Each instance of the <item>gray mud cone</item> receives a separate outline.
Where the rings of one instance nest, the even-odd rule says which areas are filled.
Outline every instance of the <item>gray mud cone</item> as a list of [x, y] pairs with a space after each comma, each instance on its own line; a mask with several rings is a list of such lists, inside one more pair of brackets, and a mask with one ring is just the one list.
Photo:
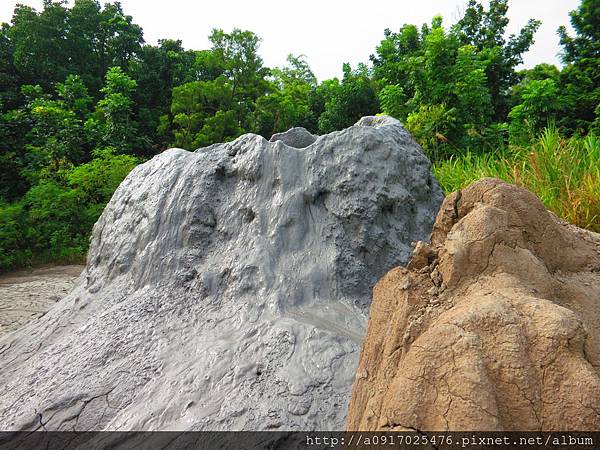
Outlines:
[[172, 148], [133, 170], [119, 187], [94, 228], [87, 266], [73, 291], [43, 317], [0, 339], [0, 428], [12, 430], [164, 430], [343, 429], [368, 312], [372, 285], [391, 268], [408, 261], [411, 241], [426, 240], [444, 196], [421, 149], [396, 120], [383, 116], [363, 118], [351, 128], [318, 137], [298, 128], [274, 137], [271, 142], [249, 133], [230, 143], [219, 144], [193, 152]]

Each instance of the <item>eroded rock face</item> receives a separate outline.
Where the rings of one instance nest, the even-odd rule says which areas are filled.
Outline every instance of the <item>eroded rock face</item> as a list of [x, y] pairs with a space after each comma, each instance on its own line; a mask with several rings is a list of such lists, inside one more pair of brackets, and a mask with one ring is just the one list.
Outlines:
[[375, 287], [367, 334], [357, 371], [347, 425], [349, 430], [600, 430], [600, 236], [563, 223], [545, 209], [540, 201], [530, 192], [493, 179], [484, 179], [446, 198], [436, 221], [430, 245], [419, 243], [407, 268], [392, 269]]
[[307, 133], [295, 132], [272, 143], [257, 135], [245, 135], [231, 143], [215, 145], [192, 153], [172, 148], [135, 169], [120, 186], [94, 228], [87, 266], [73, 291], [42, 318], [0, 339], [0, 429], [87, 430], [91, 429], [136, 430], [342, 429], [369, 308], [371, 285], [391, 268], [410, 259], [410, 242], [428, 237], [443, 195], [420, 148], [396, 120], [380, 117], [363, 119], [354, 127], [317, 138], [302, 149]]

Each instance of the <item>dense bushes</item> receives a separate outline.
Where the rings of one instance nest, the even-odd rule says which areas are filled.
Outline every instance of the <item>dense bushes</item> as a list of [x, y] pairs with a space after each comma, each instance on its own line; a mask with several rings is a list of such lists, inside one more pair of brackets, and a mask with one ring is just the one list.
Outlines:
[[4, 270], [49, 261], [81, 261], [85, 256], [88, 247], [90, 231], [118, 185], [138, 162], [136, 158], [126, 155], [115, 155], [110, 148], [95, 152], [95, 158], [89, 163], [63, 170], [53, 179], [44, 179], [34, 186], [17, 202], [10, 204], [0, 204], [0, 269]]

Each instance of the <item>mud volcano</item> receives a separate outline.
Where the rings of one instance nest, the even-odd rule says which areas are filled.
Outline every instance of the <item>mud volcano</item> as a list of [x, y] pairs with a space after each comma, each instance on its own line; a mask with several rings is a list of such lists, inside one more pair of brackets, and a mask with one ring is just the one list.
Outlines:
[[427, 239], [443, 197], [426, 157], [398, 121], [385, 117], [367, 117], [348, 129], [316, 138], [300, 128], [274, 137], [271, 142], [250, 133], [230, 143], [216, 145], [193, 152], [173, 148], [137, 167], [121, 184], [95, 226], [87, 266], [72, 292], [41, 318], [0, 339], [0, 428], [7, 430], [136, 430], [343, 429], [367, 318], [372, 285], [392, 267], [408, 262], [411, 242]]

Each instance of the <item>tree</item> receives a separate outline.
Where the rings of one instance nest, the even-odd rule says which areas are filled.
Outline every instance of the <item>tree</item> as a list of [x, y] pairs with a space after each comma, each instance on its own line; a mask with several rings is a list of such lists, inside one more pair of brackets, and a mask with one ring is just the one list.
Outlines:
[[70, 56], [69, 73], [81, 75], [94, 96], [98, 95], [103, 83], [104, 77], [109, 68], [116, 66], [126, 71], [129, 65], [141, 51], [143, 42], [143, 33], [141, 27], [133, 23], [132, 17], [125, 14], [119, 2], [105, 3], [103, 9], [97, 0], [75, 0], [73, 7], [68, 11], [68, 15], [65, 48]]
[[284, 131], [295, 126], [301, 126], [312, 129], [316, 120], [311, 110], [310, 93], [317, 85], [317, 80], [305, 59], [303, 55], [296, 57], [290, 54], [287, 58], [288, 65], [280, 69], [278, 68], [272, 70], [270, 92], [257, 100], [256, 122], [257, 121], [256, 129], [258, 133], [268, 138], [274, 133]]
[[32, 7], [17, 5], [12, 20], [12, 25], [7, 28], [6, 34], [13, 48], [13, 63], [23, 82], [27, 84], [39, 84], [47, 91], [53, 90], [54, 83], [64, 80], [69, 74], [80, 75], [94, 96], [98, 95], [106, 72], [110, 66], [118, 66], [125, 69], [134, 56], [140, 51], [143, 40], [142, 29], [132, 21], [131, 17], [124, 14], [120, 3], [106, 3], [102, 9], [97, 0], [75, 0], [72, 9], [67, 8], [65, 0], [56, 1], [44, 0], [42, 11], [38, 13]]
[[[393, 38], [395, 48], [400, 48], [406, 55], [390, 66], [402, 69], [395, 72], [388, 68], [390, 60], [380, 65], [378, 71], [389, 70], [388, 76], [395, 76], [397, 83], [384, 85], [378, 93], [383, 112], [405, 121], [409, 129], [433, 158], [444, 157], [459, 148], [490, 146], [487, 142], [493, 109], [486, 72], [488, 62], [480, 58], [478, 50], [472, 45], [461, 45], [455, 34], [443, 29], [441, 17], [435, 17], [430, 26], [423, 26], [420, 32], [413, 26], [404, 26], [400, 34]], [[380, 47], [379, 53], [383, 56], [383, 48], [388, 46], [392, 35], [388, 33], [388, 38]]]
[[198, 81], [187, 83], [174, 89], [171, 110], [173, 117], [173, 122], [175, 141], [175, 146], [187, 149], [192, 149], [235, 138], [245, 131], [239, 125], [234, 111], [230, 108], [231, 86], [224, 77], [220, 77], [215, 80], [209, 81]]
[[20, 74], [24, 84], [39, 84], [47, 91], [51, 90], [54, 82], [65, 79], [69, 72], [69, 54], [65, 50], [64, 45], [66, 41], [68, 12], [64, 5], [65, 1], [57, 2], [44, 0], [42, 13], [37, 13], [33, 8], [23, 5], [16, 5], [11, 25], [6, 33], [14, 48], [13, 59], [14, 66]]
[[540, 23], [533, 19], [515, 35], [504, 38], [507, 23], [508, 0], [491, 0], [487, 10], [475, 0], [470, 0], [464, 16], [448, 31], [443, 28], [441, 17], [434, 17], [430, 25], [425, 24], [419, 29], [414, 25], [404, 25], [397, 34], [385, 30], [385, 37], [372, 57], [374, 77], [378, 87], [378, 97], [383, 111], [406, 122], [422, 144], [429, 149], [430, 154], [442, 157], [460, 149], [485, 149], [504, 144], [504, 129], [493, 124], [506, 121], [510, 106], [510, 88], [520, 80], [514, 68], [522, 62], [522, 55], [533, 42], [533, 36]]
[[507, 41], [504, 37], [509, 20], [507, 16], [508, 8], [508, 0], [490, 0], [487, 11], [477, 0], [470, 0], [464, 15], [451, 30], [459, 40], [460, 45], [471, 45], [476, 48], [480, 55], [480, 58], [486, 61], [486, 77], [493, 104], [495, 121], [504, 121], [508, 112], [508, 98], [509, 88], [518, 82], [518, 78], [515, 68], [523, 62], [522, 56], [534, 42], [534, 35], [542, 22], [532, 19], [516, 34], [510, 36]]
[[229, 98], [224, 101], [225, 109], [233, 110], [238, 126], [242, 129], [250, 130], [252, 121], [252, 116], [256, 100], [268, 91], [269, 85], [266, 78], [269, 74], [269, 70], [263, 66], [263, 62], [258, 53], [260, 40], [253, 32], [234, 29], [230, 34], [215, 28], [209, 38], [212, 44], [212, 52], [219, 67], [223, 69], [220, 77], [224, 77], [230, 87]]
[[8, 35], [9, 33], [9, 27], [7, 23], [0, 26], [0, 113], [10, 110], [18, 107], [19, 93], [19, 89], [21, 82], [18, 74], [13, 62], [14, 46]]
[[[451, 108], [455, 103], [448, 96], [463, 91], [455, 84], [453, 76], [459, 70], [465, 78], [467, 71], [452, 67], [469, 63], [476, 72], [477, 84], [485, 79], [486, 97], [492, 101], [492, 117], [494, 121], [504, 121], [508, 112], [507, 96], [509, 88], [519, 80], [514, 69], [522, 62], [522, 56], [533, 42], [533, 36], [539, 25], [538, 21], [530, 20], [526, 26], [507, 40], [503, 37], [508, 21], [507, 15], [508, 7], [507, 0], [491, 0], [487, 10], [475, 0], [470, 0], [464, 16], [447, 32], [442, 28], [442, 17], [435, 17], [430, 25], [423, 25], [420, 30], [414, 25], [404, 25], [397, 34], [386, 30], [384, 39], [377, 48], [377, 54], [371, 57], [374, 65], [374, 75], [380, 86], [381, 99], [387, 110], [406, 118], [409, 113], [415, 112], [424, 104], [446, 104]], [[480, 69], [484, 70], [483, 78]]]
[[493, 111], [493, 103], [487, 80], [486, 69], [488, 63], [477, 58], [476, 48], [466, 45], [458, 48], [456, 59], [451, 71], [454, 81], [450, 86], [452, 94], [455, 98], [456, 115], [461, 118], [466, 139], [463, 144], [470, 147], [469, 137], [481, 135], [490, 124]]
[[230, 34], [218, 29], [214, 29], [209, 38], [212, 44], [212, 52], [218, 62], [219, 67], [222, 68], [222, 73], [232, 85], [231, 94], [232, 98], [242, 99], [247, 98], [252, 99], [262, 94], [267, 86], [265, 78], [269, 73], [268, 69], [263, 66], [263, 62], [258, 53], [260, 38], [250, 31], [243, 31], [235, 28]]
[[522, 69], [518, 74], [520, 81], [511, 87], [510, 92], [510, 99], [509, 103], [511, 108], [515, 106], [521, 102], [521, 98], [524, 87], [532, 80], [543, 80], [550, 79], [559, 84], [561, 72], [556, 66], [549, 64], [543, 63], [537, 65], [531, 69]]
[[73, 112], [78, 118], [83, 120], [88, 116], [93, 99], [88, 94], [88, 90], [81, 77], [77, 75], [69, 75], [66, 79], [64, 83], [57, 83], [56, 88], [57, 94], [61, 101], [64, 108]]
[[576, 33], [576, 37], [570, 37], [564, 26], [561, 26], [558, 31], [563, 49], [563, 62], [568, 63], [585, 62], [591, 65], [597, 63], [597, 60], [600, 56], [600, 3], [596, 0], [582, 0], [580, 5], [577, 9], [570, 12], [571, 23]]
[[409, 114], [406, 122], [406, 126], [416, 140], [423, 148], [428, 156], [434, 161], [438, 161], [448, 157], [450, 152], [448, 146], [449, 140], [448, 136], [451, 136], [456, 128], [457, 120], [455, 116], [455, 111], [443, 103], [432, 105], [421, 105], [418, 110]]
[[[84, 156], [83, 144], [85, 137], [82, 122], [73, 111], [65, 108], [63, 102], [42, 98], [34, 101], [29, 108], [33, 123], [33, 127], [29, 134], [30, 142], [27, 146], [28, 153], [36, 158], [29, 158], [36, 162], [29, 165], [27, 171], [33, 180], [40, 177], [42, 168], [48, 168], [52, 173], [56, 173], [61, 167], [74, 163], [81, 162]], [[48, 176], [44, 171], [42, 177]]]
[[318, 121], [319, 132], [324, 134], [333, 131], [342, 129], [352, 125], [363, 116], [374, 115], [379, 112], [379, 104], [374, 84], [365, 65], [360, 65], [356, 70], [352, 70], [349, 64], [344, 64], [343, 68], [344, 76], [341, 83], [336, 80], [328, 84], [324, 110]]
[[25, 166], [27, 157], [25, 147], [27, 141], [26, 135], [30, 128], [30, 117], [22, 110], [12, 110], [0, 115], [0, 168], [0, 200], [13, 201], [21, 197], [29, 188], [29, 184], [23, 176], [22, 172]]
[[449, 90], [453, 83], [453, 72], [452, 68], [455, 64], [458, 51], [458, 47], [455, 37], [451, 34], [446, 33], [442, 25], [441, 17], [435, 17], [430, 28], [425, 27], [422, 35], [423, 49], [421, 54], [413, 56], [409, 61], [411, 83], [414, 87], [414, 94], [410, 101], [412, 111], [424, 104], [440, 104], [448, 101]]
[[89, 209], [86, 214], [89, 218], [86, 223], [89, 230], [93, 225], [119, 185], [132, 169], [139, 163], [139, 159], [128, 155], [116, 154], [113, 148], [94, 149], [92, 160], [69, 170], [65, 177], [69, 188], [77, 191], [76, 195], [80, 200], [82, 205], [88, 205]]
[[271, 86], [266, 78], [270, 72], [263, 64], [258, 52], [259, 38], [252, 32], [235, 29], [229, 34], [215, 28], [210, 37], [212, 44], [210, 54], [205, 52], [198, 55], [195, 67], [203, 78], [210, 73], [217, 76], [213, 79], [201, 80], [187, 83], [174, 89], [171, 107], [173, 131], [175, 138], [175, 145], [187, 148], [194, 148], [232, 139], [245, 132], [255, 130], [257, 100], [268, 92]]
[[512, 108], [509, 117], [511, 121], [509, 127], [511, 142], [515, 144], [526, 144], [532, 141], [546, 127], [552, 122], [555, 122], [557, 116], [563, 107], [558, 85], [555, 80], [549, 78], [541, 80], [533, 79], [524, 84], [520, 97], [520, 102]]
[[146, 146], [146, 142], [141, 142], [137, 131], [138, 125], [133, 115], [134, 95], [137, 83], [132, 79], [119, 67], [112, 67], [107, 71], [105, 85], [100, 91], [105, 95], [97, 104], [95, 113], [86, 123], [86, 129], [94, 136], [99, 147], [112, 147], [119, 153], [134, 153], [138, 148]]
[[[415, 67], [413, 63], [415, 57], [423, 56], [424, 48], [423, 39], [427, 33], [421, 34], [417, 26], [408, 24], [401, 27], [398, 33], [393, 33], [387, 28], [384, 32], [384, 38], [376, 49], [376, 54], [370, 57], [373, 64], [373, 77], [377, 85], [379, 98], [383, 111], [404, 121], [412, 109], [407, 103], [415, 96], [414, 71]], [[424, 31], [429, 30], [424, 25]]]
[[138, 118], [140, 134], [155, 145], [143, 149], [146, 154], [150, 155], [164, 149], [173, 142], [173, 138], [170, 126], [172, 119], [170, 112], [173, 88], [196, 79], [195, 69], [197, 52], [184, 49], [180, 40], [159, 40], [158, 46], [145, 45], [130, 65], [130, 75], [137, 83], [134, 106], [135, 114]]
[[90, 100], [85, 87], [79, 78], [70, 75], [64, 83], [57, 83], [57, 100], [44, 92], [41, 86], [24, 85], [21, 89], [26, 105], [3, 116], [11, 126], [20, 126], [25, 138], [20, 145], [13, 150], [13, 155], [18, 162], [19, 176], [23, 178], [25, 189], [43, 180], [56, 179], [60, 170], [85, 161], [90, 151], [88, 138], [83, 127], [83, 121], [87, 112], [86, 108]]
[[598, 62], [600, 57], [600, 3], [596, 0], [583, 0], [578, 8], [570, 13], [571, 23], [576, 33], [575, 37], [570, 37], [564, 26], [559, 28], [558, 32], [563, 50], [562, 60], [566, 65], [561, 74], [561, 90], [566, 106], [564, 118], [560, 124], [573, 132], [577, 130], [587, 131], [595, 120], [598, 120], [597, 112], [600, 101], [600, 66]]
[[51, 259], [60, 260], [76, 258], [80, 260], [88, 249], [90, 231], [116, 188], [139, 161], [128, 155], [116, 155], [109, 149], [97, 150], [92, 161], [75, 167], [64, 169], [61, 179], [44, 179], [30, 189], [21, 200], [11, 205], [0, 203], [0, 270], [5, 270], [33, 262], [36, 258], [44, 260]]

